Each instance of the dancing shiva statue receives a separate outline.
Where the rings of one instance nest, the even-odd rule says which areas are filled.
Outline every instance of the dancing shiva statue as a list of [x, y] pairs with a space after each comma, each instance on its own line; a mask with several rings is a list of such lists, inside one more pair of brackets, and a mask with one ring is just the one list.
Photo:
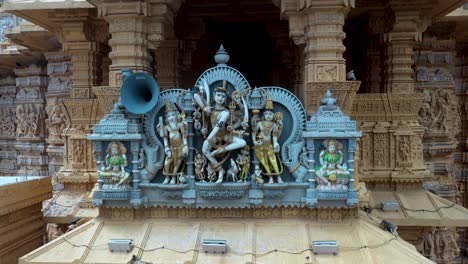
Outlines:
[[196, 122], [203, 125], [195, 127], [206, 137], [203, 143], [202, 152], [208, 160], [210, 166], [217, 174], [217, 178], [216, 183], [221, 184], [223, 181], [225, 171], [222, 166], [229, 158], [230, 151], [242, 148], [246, 145], [246, 141], [242, 137], [246, 135], [245, 131], [248, 127], [248, 112], [243, 93], [239, 91], [235, 91], [231, 94], [232, 100], [228, 106], [228, 100], [229, 92], [226, 86], [226, 81], [223, 81], [223, 85], [214, 89], [213, 99], [210, 96], [210, 89], [206, 81], [203, 81], [203, 86], [199, 88], [199, 92], [194, 94], [194, 102], [198, 105], [200, 110], [194, 113], [195, 119], [203, 119]]

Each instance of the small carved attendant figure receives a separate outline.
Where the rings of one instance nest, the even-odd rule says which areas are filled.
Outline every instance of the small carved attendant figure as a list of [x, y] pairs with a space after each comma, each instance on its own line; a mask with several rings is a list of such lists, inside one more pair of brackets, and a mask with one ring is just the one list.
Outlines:
[[50, 134], [49, 135], [50, 139], [55, 140], [61, 140], [62, 138], [62, 134], [65, 127], [65, 116], [61, 109], [61, 105], [54, 105], [51, 111], [49, 116], [46, 120], [46, 124], [48, 125]]
[[246, 182], [250, 168], [250, 161], [249, 146], [245, 146], [241, 151], [236, 160], [236, 162], [240, 168], [239, 181], [242, 182]]
[[299, 159], [301, 163], [304, 167], [309, 168], [308, 159], [308, 152], [306, 147], [303, 147], [302, 153], [300, 155]]
[[98, 172], [98, 176], [105, 178], [110, 178], [113, 184], [117, 183], [117, 187], [127, 182], [127, 178], [128, 180], [130, 175], [125, 168], [127, 166], [126, 149], [124, 145], [120, 142], [114, 142], [116, 141], [109, 143], [107, 150], [107, 155], [105, 159], [106, 166], [101, 168]]
[[253, 175], [252, 174], [252, 179], [254, 179], [257, 184], [262, 185], [264, 182], [262, 175], [262, 171], [260, 167], [261, 166], [257, 164], [256, 166], [255, 164], [255, 169]]
[[255, 153], [264, 169], [264, 174], [270, 177], [269, 183], [274, 183], [273, 176], [277, 176], [278, 183], [283, 183], [281, 175], [283, 168], [278, 154], [280, 150], [280, 146], [278, 142], [278, 139], [282, 131], [283, 126], [282, 121], [282, 116], [281, 112], [273, 113], [273, 103], [270, 97], [268, 97], [267, 102], [263, 116], [263, 120], [257, 122], [253, 128], [252, 139], [255, 146]]
[[196, 152], [194, 160], [195, 172], [196, 178], [202, 182], [205, 182], [205, 179], [204, 168], [206, 164], [206, 159], [202, 154], [197, 151]]
[[231, 166], [227, 172], [227, 177], [228, 181], [231, 177], [232, 181], [233, 182], [237, 182], [237, 175], [239, 172], [239, 168], [236, 163], [232, 158], [230, 161], [231, 162]]
[[[200, 132], [205, 135], [206, 139], [203, 144], [202, 152], [207, 157], [212, 169], [218, 173], [217, 184], [222, 183], [225, 172], [222, 165], [229, 157], [226, 153], [219, 162], [215, 156], [246, 146], [246, 142], [242, 137], [244, 131], [248, 126], [247, 122], [248, 118], [247, 107], [241, 94], [237, 91], [233, 93], [233, 102], [229, 105], [230, 111], [226, 107], [228, 94], [228, 90], [226, 86], [226, 81], [223, 81], [223, 86], [215, 88], [213, 99], [214, 107], [211, 106], [210, 90], [208, 84], [204, 81], [199, 93], [194, 93], [194, 99], [197, 105], [201, 107], [203, 114], [200, 118], [203, 118], [203, 126]], [[235, 113], [237, 106], [241, 115], [245, 117], [240, 120]], [[209, 117], [209, 121], [204, 121], [205, 116]], [[242, 130], [235, 130], [242, 126]], [[207, 127], [209, 123], [210, 128]]]
[[26, 135], [27, 131], [26, 120], [25, 115], [25, 111], [23, 105], [18, 105], [16, 109], [16, 121], [17, 125], [16, 132], [17, 136], [22, 136]]
[[76, 141], [76, 143], [74, 147], [74, 156], [75, 162], [80, 163], [82, 162], [83, 149], [80, 141]]
[[141, 147], [138, 155], [139, 156], [138, 165], [138, 169], [143, 169], [145, 166], [145, 155], [143, 147], [142, 149]]
[[164, 151], [166, 155], [164, 163], [163, 173], [166, 177], [162, 184], [176, 184], [176, 179], [183, 183], [187, 180], [183, 177], [178, 177], [183, 169], [181, 166], [183, 162], [183, 158], [188, 155], [187, 131], [187, 124], [183, 117], [171, 103], [167, 101], [165, 110], [166, 125], [163, 125], [161, 117], [157, 129], [160, 135], [164, 140]]
[[[346, 190], [347, 186], [346, 185], [350, 176], [350, 174], [345, 163], [342, 166], [343, 160], [343, 154], [341, 150], [342, 146], [339, 142], [333, 139], [329, 139], [331, 140], [326, 141], [327, 150], [322, 150], [319, 155], [320, 162], [321, 166], [316, 167], [317, 182], [319, 183], [318, 188], [321, 189], [336, 189], [338, 188]], [[330, 183], [334, 183], [333, 185]]]

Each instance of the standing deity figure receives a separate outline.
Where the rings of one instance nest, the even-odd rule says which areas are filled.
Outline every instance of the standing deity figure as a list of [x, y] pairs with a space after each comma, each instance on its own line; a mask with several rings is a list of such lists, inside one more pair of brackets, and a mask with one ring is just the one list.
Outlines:
[[157, 128], [159, 135], [163, 138], [164, 144], [164, 152], [166, 156], [165, 158], [163, 170], [163, 175], [165, 175], [165, 179], [162, 184], [176, 184], [177, 180], [182, 183], [186, 183], [186, 180], [182, 173], [184, 168], [182, 166], [184, 159], [188, 154], [188, 145], [187, 136], [188, 126], [184, 114], [180, 114], [176, 107], [169, 102], [166, 103], [165, 115], [166, 121], [164, 126], [161, 116]]
[[341, 143], [333, 139], [329, 139], [331, 140], [326, 141], [326, 149], [321, 151], [319, 155], [320, 166], [316, 167], [316, 173], [318, 185], [318, 189], [340, 189], [347, 190], [347, 183], [350, 177], [350, 173], [347, 169], [346, 164], [343, 164], [343, 158], [342, 147]]
[[28, 127], [27, 129], [26, 120], [26, 113], [23, 105], [21, 104], [22, 105], [18, 105], [16, 109], [16, 121], [17, 125], [16, 132], [17, 136], [25, 136], [27, 133]]
[[54, 105], [51, 111], [50, 112], [49, 116], [45, 121], [48, 126], [49, 130], [49, 135], [51, 139], [57, 140], [61, 140], [62, 138], [62, 134], [65, 127], [65, 115], [62, 111], [60, 105]]
[[145, 156], [144, 149], [142, 148], [140, 148], [138, 156], [139, 157], [138, 162], [138, 169], [141, 169], [145, 168]]
[[250, 161], [249, 146], [245, 146], [241, 151], [236, 160], [236, 162], [238, 165], [240, 169], [239, 180], [241, 182], [246, 182], [249, 173], [250, 167]]
[[255, 146], [254, 151], [264, 170], [263, 174], [269, 176], [269, 183], [274, 183], [273, 177], [277, 176], [277, 183], [283, 183], [281, 176], [283, 169], [279, 155], [280, 148], [280, 144], [278, 143], [278, 139], [281, 134], [283, 126], [282, 121], [283, 117], [281, 112], [273, 113], [273, 103], [270, 97], [268, 97], [262, 120], [253, 123], [253, 127], [252, 140]]
[[197, 150], [194, 158], [195, 174], [195, 175], [198, 180], [202, 182], [205, 182], [205, 179], [204, 168], [206, 164], [206, 158], [201, 154]]
[[[213, 170], [218, 173], [218, 177], [216, 181], [218, 184], [222, 182], [224, 177], [225, 171], [222, 167], [223, 163], [229, 158], [229, 152], [233, 150], [242, 148], [246, 145], [246, 141], [242, 138], [244, 131], [248, 126], [248, 116], [247, 107], [241, 92], [236, 91], [232, 93], [232, 101], [227, 109], [228, 90], [226, 87], [226, 81], [223, 81], [223, 86], [214, 88], [213, 101], [211, 102], [209, 85], [203, 79], [203, 86], [199, 88], [199, 93], [194, 93], [194, 99], [197, 105], [202, 109], [203, 115], [201, 116], [203, 124], [201, 128], [201, 132], [206, 138], [203, 143], [202, 152], [208, 160]], [[218, 162], [217, 156], [222, 154], [224, 154]], [[240, 109], [235, 113], [236, 108]], [[205, 118], [209, 119], [205, 123]], [[212, 107], [211, 103], [215, 104]], [[236, 130], [241, 127], [241, 130]]]
[[98, 171], [98, 175], [101, 177], [110, 179], [112, 184], [117, 183], [117, 187], [121, 186], [122, 184], [126, 183], [129, 178], [130, 174], [126, 171], [127, 162], [126, 153], [126, 149], [124, 145], [120, 142], [115, 141], [108, 144], [107, 153], [105, 160], [105, 165]]

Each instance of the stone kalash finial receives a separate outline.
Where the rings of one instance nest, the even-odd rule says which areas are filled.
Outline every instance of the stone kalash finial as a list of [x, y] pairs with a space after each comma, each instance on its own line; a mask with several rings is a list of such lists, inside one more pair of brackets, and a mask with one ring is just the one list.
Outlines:
[[214, 56], [215, 61], [218, 65], [219, 66], [226, 66], [226, 65], [229, 61], [230, 57], [229, 55], [224, 48], [222, 44], [221, 45], [218, 51]]
[[327, 90], [327, 91], [324, 98], [321, 99], [321, 105], [327, 106], [327, 108], [335, 108], [337, 100], [331, 96], [333, 95], [332, 94], [330, 90]]

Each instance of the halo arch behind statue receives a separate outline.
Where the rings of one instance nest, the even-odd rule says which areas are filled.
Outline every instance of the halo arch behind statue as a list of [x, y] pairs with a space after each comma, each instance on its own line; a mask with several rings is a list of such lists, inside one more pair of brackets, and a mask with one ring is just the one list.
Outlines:
[[[250, 85], [245, 77], [236, 69], [229, 66], [217, 66], [208, 69], [201, 74], [195, 84], [195, 88], [199, 87], [203, 85], [202, 81], [204, 80], [209, 84], [210, 90], [214, 90], [214, 84], [225, 80], [231, 85], [233, 86], [234, 90], [244, 91], [250, 87]], [[232, 89], [229, 91], [232, 92]]]
[[[256, 89], [263, 89], [267, 91], [273, 102], [275, 112], [279, 111], [283, 113], [283, 131], [279, 139], [279, 142], [281, 146], [281, 156], [283, 164], [289, 169], [289, 172], [283, 172], [287, 174], [291, 173], [294, 178], [299, 182], [301, 181], [305, 170], [305, 168], [300, 168], [299, 156], [305, 143], [302, 136], [302, 132], [305, 130], [307, 115], [304, 107], [297, 97], [287, 89], [279, 87], [269, 86], [263, 86]], [[298, 174], [302, 174], [299, 177]]]
[[[177, 98], [185, 90], [177, 88], [173, 89], [166, 90], [160, 93], [159, 99], [157, 103], [151, 111], [147, 112], [144, 116], [143, 124], [144, 134], [146, 138], [145, 142], [147, 145], [145, 148], [145, 152], [148, 158], [149, 162], [146, 163], [146, 170], [152, 177], [156, 176], [157, 172], [161, 169], [164, 161], [164, 147], [162, 142], [156, 130], [156, 125], [158, 124], [160, 116], [164, 115], [164, 109], [166, 105], [166, 102], [177, 102]], [[176, 106], [180, 109], [179, 105]], [[154, 149], [156, 151], [153, 153]]]

